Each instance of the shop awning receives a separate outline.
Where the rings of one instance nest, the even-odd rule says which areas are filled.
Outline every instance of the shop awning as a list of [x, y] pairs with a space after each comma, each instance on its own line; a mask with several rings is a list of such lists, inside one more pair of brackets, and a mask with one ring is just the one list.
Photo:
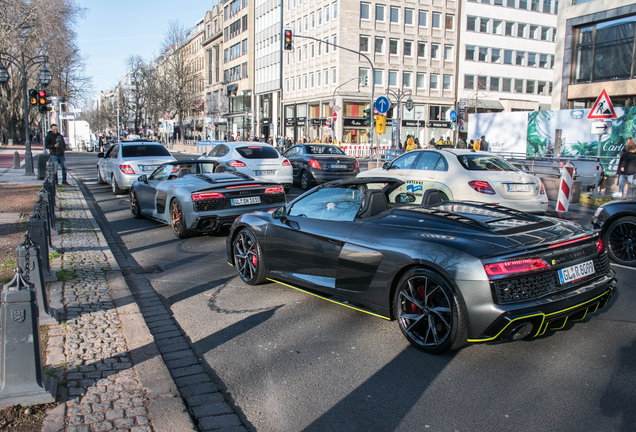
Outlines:
[[475, 105], [479, 109], [500, 110], [504, 110], [503, 106], [499, 100], [473, 99], [464, 100], [462, 101], [466, 102], [465, 108], [475, 108]]

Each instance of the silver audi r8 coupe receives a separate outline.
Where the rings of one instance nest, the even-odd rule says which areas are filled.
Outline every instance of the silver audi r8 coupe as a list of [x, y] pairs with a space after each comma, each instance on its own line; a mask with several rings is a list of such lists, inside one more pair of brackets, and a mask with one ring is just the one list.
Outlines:
[[232, 223], [239, 215], [253, 211], [267, 211], [278, 207], [286, 202], [286, 196], [282, 184], [254, 177], [235, 171], [214, 172], [220, 163], [215, 161], [193, 160], [168, 162], [157, 168], [150, 176], [142, 175], [132, 185], [129, 193], [131, 214], [136, 218], [147, 217], [172, 226], [174, 234], [180, 238], [186, 238], [201, 233], [209, 233], [219, 230], [221, 226]]

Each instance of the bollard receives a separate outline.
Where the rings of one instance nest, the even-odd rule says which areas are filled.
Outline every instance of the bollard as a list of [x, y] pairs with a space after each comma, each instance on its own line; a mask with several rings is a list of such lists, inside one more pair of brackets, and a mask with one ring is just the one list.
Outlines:
[[563, 166], [561, 169], [561, 178], [558, 199], [556, 206], [556, 212], [567, 212], [569, 207], [569, 203], [572, 195], [572, 186], [575, 166], [572, 163], [568, 161], [567, 165]]
[[17, 265], [20, 269], [26, 282], [34, 286], [38, 307], [39, 321], [40, 325], [45, 324], [57, 324], [57, 316], [54, 317], [49, 308], [45, 285], [42, 272], [42, 265], [38, 246], [31, 239], [27, 232], [23, 241], [17, 248]]
[[47, 223], [47, 228], [49, 236], [49, 243], [50, 247], [53, 247], [51, 235], [53, 230], [54, 222], [54, 211], [53, 207], [50, 202], [48, 194], [45, 188], [43, 186], [37, 195], [42, 207], [42, 214], [46, 217]]
[[19, 154], [16, 150], [13, 155], [13, 165], [12, 169], [20, 169], [20, 159]]
[[39, 252], [41, 260], [41, 264], [44, 280], [46, 282], [55, 282], [57, 279], [54, 271], [50, 270], [49, 253], [49, 242], [47, 238], [47, 225], [46, 220], [41, 213], [41, 209], [37, 201], [34, 205], [34, 215], [28, 220], [28, 233], [30, 237], [39, 247]]
[[[52, 202], [55, 209], [56, 203], [56, 194], [55, 175], [54, 166], [53, 162], [49, 159], [46, 165], [46, 171], [47, 175], [45, 180], [45, 184], [51, 198], [50, 202]], [[55, 221], [55, 216], [54, 219]]]
[[49, 218], [48, 207], [46, 202], [40, 194], [38, 194], [38, 200], [34, 204], [34, 216], [36, 212], [39, 218], [41, 218], [46, 222], [45, 226], [46, 230], [46, 238], [48, 239], [49, 249], [53, 249], [52, 244], [52, 237], [50, 228], [51, 224]]
[[2, 294], [2, 304], [0, 308], [1, 337], [0, 341], [0, 409], [18, 404], [25, 406], [54, 402], [58, 382], [53, 378], [44, 376], [41, 362], [40, 339], [40, 334], [38, 322], [38, 311], [35, 302], [35, 292], [24, 280], [18, 267], [12, 281], [5, 285]]

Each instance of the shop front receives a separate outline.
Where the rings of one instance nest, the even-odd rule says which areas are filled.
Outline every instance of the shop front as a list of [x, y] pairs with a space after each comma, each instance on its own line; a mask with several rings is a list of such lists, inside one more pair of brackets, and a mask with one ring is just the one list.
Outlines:
[[345, 101], [343, 104], [343, 126], [342, 141], [343, 143], [360, 144], [365, 144], [370, 142], [368, 133], [370, 129], [369, 125], [365, 125], [364, 110], [370, 107], [368, 102], [349, 102]]
[[427, 125], [429, 129], [429, 141], [432, 137], [437, 143], [440, 139], [453, 141], [453, 132], [451, 128], [453, 123], [449, 121], [428, 121]]

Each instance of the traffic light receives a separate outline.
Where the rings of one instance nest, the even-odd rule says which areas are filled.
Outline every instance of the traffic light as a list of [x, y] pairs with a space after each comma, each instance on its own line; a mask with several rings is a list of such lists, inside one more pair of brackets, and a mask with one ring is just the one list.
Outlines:
[[368, 75], [362, 75], [361, 78], [361, 86], [366, 87], [368, 86]]
[[29, 102], [31, 106], [36, 106], [38, 103], [38, 91], [34, 89], [30, 89], [29, 92]]
[[332, 118], [327, 118], [326, 121], [326, 127], [331, 127]]
[[38, 99], [37, 97], [38, 104], [38, 108], [41, 113], [46, 113], [49, 109], [48, 105], [49, 101], [47, 92], [41, 89], [38, 93]]
[[364, 116], [363, 125], [366, 126], [370, 126], [371, 124], [371, 108], [366, 108], [368, 109], [364, 109]]
[[283, 51], [284, 51], [288, 52], [293, 51], [293, 33], [292, 29], [284, 29], [283, 32], [283, 39], [282, 37], [283, 45]]
[[379, 134], [384, 134], [386, 131], [386, 117], [383, 115], [379, 115], [375, 116], [375, 132]]

